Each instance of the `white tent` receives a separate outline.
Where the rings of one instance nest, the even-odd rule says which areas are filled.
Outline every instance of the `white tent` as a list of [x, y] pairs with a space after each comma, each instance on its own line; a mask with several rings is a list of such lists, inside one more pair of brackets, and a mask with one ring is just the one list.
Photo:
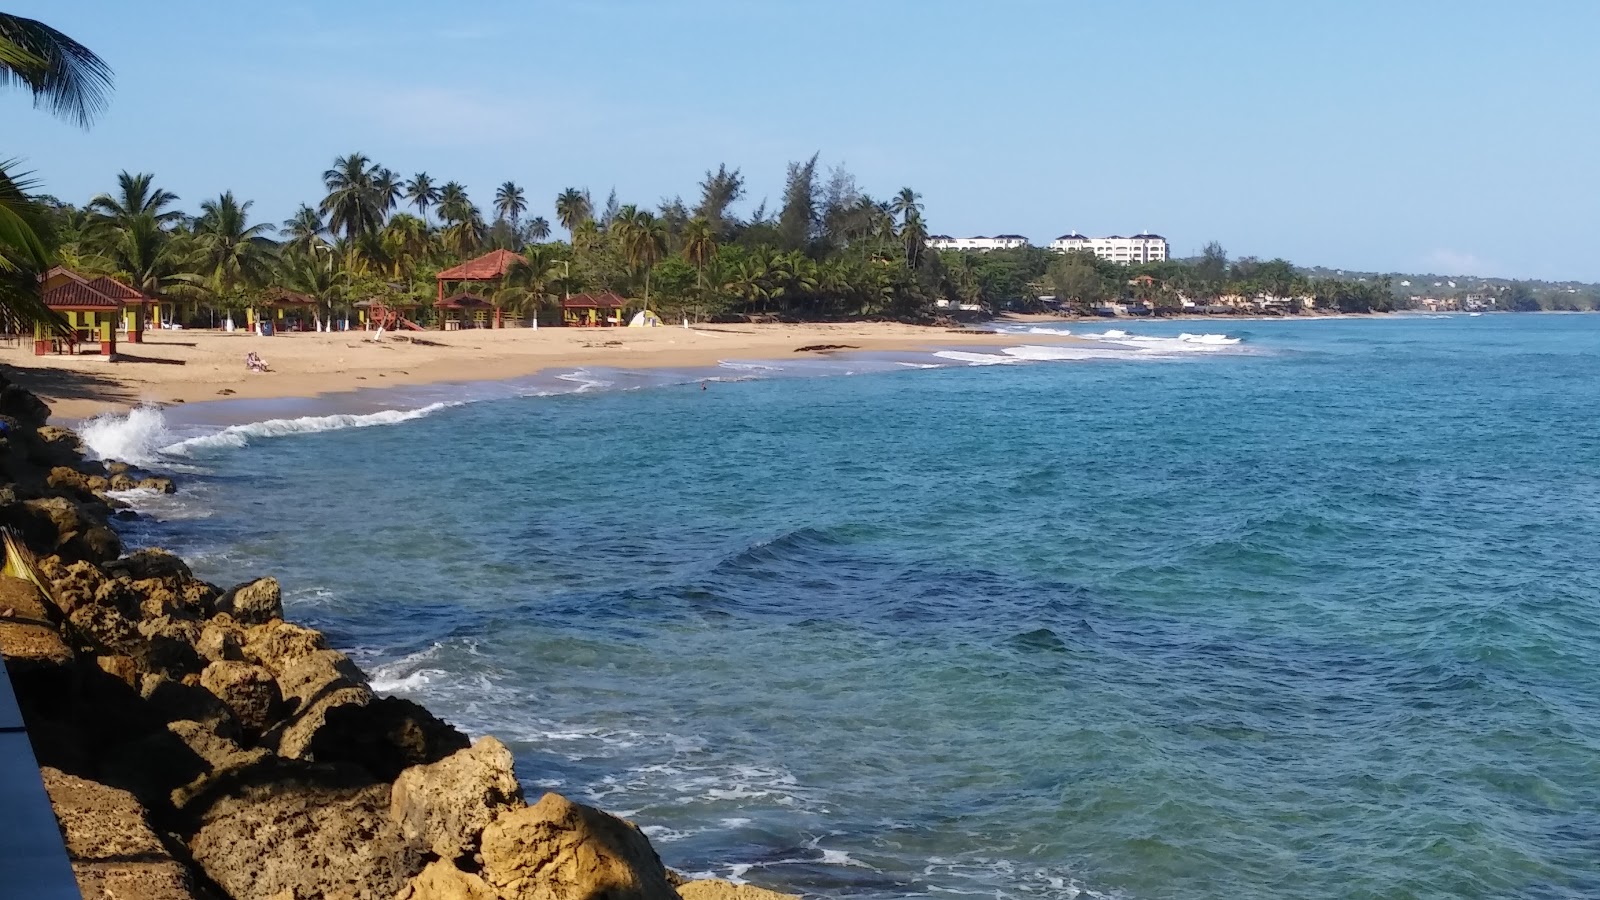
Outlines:
[[629, 327], [660, 327], [663, 323], [657, 314], [651, 310], [643, 310], [633, 316], [629, 323]]

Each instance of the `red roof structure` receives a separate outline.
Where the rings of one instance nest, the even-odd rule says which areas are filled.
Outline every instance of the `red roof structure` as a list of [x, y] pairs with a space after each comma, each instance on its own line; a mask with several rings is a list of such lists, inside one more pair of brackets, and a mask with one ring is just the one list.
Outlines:
[[443, 309], [470, 310], [489, 308], [491, 304], [479, 297], [466, 293], [459, 293], [438, 301], [434, 304], [435, 308]]
[[582, 293], [563, 300], [561, 305], [563, 309], [622, 309], [626, 304], [626, 300], [615, 293], [608, 292], [597, 294]]
[[60, 311], [96, 311], [121, 309], [126, 304], [121, 300], [105, 295], [83, 280], [70, 280], [46, 291], [42, 298], [49, 308]]
[[311, 296], [281, 288], [277, 288], [265, 295], [263, 305], [273, 308], [284, 308], [314, 306], [318, 305], [318, 301]]
[[101, 276], [87, 282], [89, 286], [105, 296], [122, 301], [128, 304], [138, 304], [155, 302], [139, 291], [115, 279], [105, 276]]
[[521, 258], [518, 254], [502, 248], [438, 273], [437, 278], [438, 282], [455, 281], [492, 281], [504, 277]]

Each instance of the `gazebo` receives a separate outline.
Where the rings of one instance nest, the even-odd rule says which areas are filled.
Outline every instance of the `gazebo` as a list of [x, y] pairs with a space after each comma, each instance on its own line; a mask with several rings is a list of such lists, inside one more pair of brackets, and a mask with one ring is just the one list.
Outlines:
[[562, 300], [563, 325], [574, 326], [600, 327], [623, 324], [620, 311], [626, 306], [626, 300], [613, 292], [604, 292], [597, 294], [582, 293]]
[[[265, 320], [270, 323], [275, 331], [282, 330], [305, 330], [305, 315], [308, 310], [319, 305], [319, 301], [311, 296], [285, 289], [279, 288], [268, 292], [259, 306], [265, 309]], [[256, 314], [256, 307], [252, 306], [249, 311], [248, 328], [253, 331], [257, 329], [263, 316]]]
[[[458, 282], [496, 283], [501, 281], [522, 258], [517, 254], [508, 250], [499, 249], [440, 272], [436, 276], [439, 300], [435, 305], [439, 308], [446, 299], [446, 282]], [[501, 309], [497, 305], [493, 305], [495, 313], [493, 327], [502, 327]]]
[[47, 324], [35, 324], [35, 355], [46, 355], [60, 350], [60, 341], [64, 339], [72, 353], [80, 343], [98, 342], [98, 354], [109, 357], [115, 354], [117, 325], [124, 314], [126, 303], [119, 297], [109, 295], [94, 287], [89, 280], [63, 267], [54, 267], [46, 273], [42, 286], [42, 299], [47, 307], [64, 315], [68, 324], [67, 336], [54, 335]]
[[433, 305], [439, 312], [440, 330], [457, 330], [464, 327], [484, 328], [489, 327], [488, 310], [494, 308], [498, 320], [499, 309], [483, 299], [469, 293], [459, 293], [440, 300]]
[[88, 281], [89, 286], [104, 295], [113, 299], [122, 301], [124, 305], [124, 319], [123, 326], [131, 343], [141, 343], [149, 313], [157, 302], [133, 288], [115, 279], [105, 276]]

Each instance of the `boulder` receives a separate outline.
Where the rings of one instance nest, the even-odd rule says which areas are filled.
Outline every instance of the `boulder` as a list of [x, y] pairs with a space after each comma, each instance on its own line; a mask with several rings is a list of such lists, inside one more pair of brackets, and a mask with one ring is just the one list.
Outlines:
[[153, 548], [138, 550], [121, 559], [107, 563], [104, 567], [105, 572], [113, 577], [122, 576], [134, 581], [155, 578], [179, 578], [187, 580], [193, 578], [192, 572], [182, 559], [162, 549]]
[[51, 588], [51, 597], [64, 613], [70, 613], [83, 606], [93, 604], [105, 582], [104, 574], [94, 565], [84, 562], [63, 563], [58, 557], [48, 557], [40, 561], [40, 569]]
[[324, 637], [320, 632], [288, 623], [279, 618], [266, 623], [250, 627], [245, 630], [244, 646], [245, 656], [267, 667], [281, 675], [294, 660], [328, 648]]
[[125, 472], [113, 472], [109, 478], [109, 486], [112, 491], [130, 491], [138, 488], [138, 480]]
[[514, 900], [678, 900], [662, 864], [644, 835], [635, 826], [592, 807], [572, 802], [557, 794], [547, 793], [537, 804], [502, 815], [485, 830], [482, 840], [483, 877], [503, 898]]
[[423, 869], [424, 857], [420, 849], [407, 844], [387, 814], [388, 785], [348, 787], [278, 781], [218, 799], [206, 811], [189, 845], [195, 861], [233, 900], [268, 900], [284, 893], [303, 898], [347, 897], [359, 900], [389, 900]]
[[216, 611], [229, 614], [237, 623], [245, 626], [262, 624], [274, 619], [281, 619], [283, 614], [281, 591], [279, 583], [275, 578], [267, 577], [238, 586], [224, 593], [216, 601]]
[[783, 894], [746, 884], [739, 884], [713, 879], [707, 879], [688, 882], [676, 887], [682, 900], [798, 900], [798, 895]]
[[62, 639], [51, 617], [53, 610], [35, 585], [22, 579], [0, 575], [0, 651], [9, 665], [13, 679], [35, 668], [55, 669], [70, 664], [74, 658], [71, 650]]
[[[82, 462], [84, 447], [78, 434], [71, 429], [40, 424], [34, 432], [33, 446], [30, 454], [39, 464], [73, 466]], [[0, 412], [5, 410], [4, 398], [0, 398]], [[25, 422], [25, 416], [8, 413]], [[9, 396], [12, 389], [8, 387], [3, 395]]]
[[95, 658], [96, 665], [104, 672], [131, 688], [137, 690], [140, 682], [140, 676], [135, 661], [130, 657], [123, 655], [102, 655]]
[[[141, 662], [149, 649], [141, 637], [136, 623], [113, 606], [102, 605], [93, 602], [74, 608], [67, 617], [73, 631], [106, 653], [127, 655]], [[150, 671], [148, 667], [141, 665], [141, 670]]]
[[[0, 390], [0, 413], [14, 420], [16, 424], [43, 431], [51, 412], [50, 407], [32, 393], [20, 387], [7, 383]], [[76, 434], [66, 429], [51, 429], [65, 434], [76, 440]]]
[[[334, 650], [322, 649], [303, 655], [280, 660], [281, 665], [276, 667], [257, 656], [259, 663], [275, 673], [284, 697], [295, 701], [297, 713], [305, 710], [315, 703], [330, 700], [339, 702], [356, 701], [365, 702], [373, 696], [362, 672], [345, 654]], [[247, 644], [247, 657], [249, 648], [254, 645]]]
[[237, 727], [230, 708], [212, 692], [197, 684], [191, 685], [159, 672], [142, 675], [139, 692], [152, 711], [164, 721], [192, 720], [217, 724], [232, 729]]
[[100, 563], [116, 559], [122, 552], [121, 540], [106, 525], [102, 514], [93, 512], [65, 497], [56, 496], [23, 501], [23, 506], [32, 518], [29, 535], [37, 540], [37, 544], [52, 547], [66, 557]]
[[354, 691], [346, 687], [328, 698], [316, 700], [276, 734], [276, 752], [285, 758], [309, 760], [321, 763], [354, 763], [378, 779], [389, 783], [408, 767], [436, 762], [470, 745], [469, 738], [416, 703], [392, 697], [358, 699]]
[[270, 672], [263, 667], [245, 662], [222, 660], [208, 664], [200, 676], [201, 686], [219, 698], [232, 713], [234, 718], [248, 734], [257, 735], [266, 730], [281, 714], [283, 699], [276, 681]]
[[84, 500], [93, 500], [97, 493], [108, 489], [109, 483], [105, 478], [95, 475], [89, 475], [72, 468], [64, 466], [56, 466], [50, 470], [46, 480], [49, 487]]
[[201, 635], [201, 628], [198, 623], [165, 615], [139, 621], [136, 628], [143, 641], [143, 649], [135, 657], [145, 671], [161, 671], [180, 676], [201, 671], [202, 665], [195, 646]]
[[501, 812], [526, 805], [514, 771], [512, 753], [495, 737], [483, 737], [471, 746], [434, 763], [411, 767], [400, 773], [391, 790], [390, 813], [408, 840], [418, 841], [443, 860], [453, 860], [476, 851], [483, 831]]
[[189, 871], [171, 856], [149, 825], [146, 811], [129, 792], [85, 780], [48, 767], [40, 770], [59, 823], [69, 857], [84, 898], [114, 897], [120, 900], [188, 900], [196, 895]]
[[243, 650], [245, 635], [244, 631], [232, 622], [230, 617], [220, 616], [203, 624], [195, 647], [197, 653], [204, 659], [211, 662], [225, 660], [240, 661], [244, 660]]
[[169, 478], [158, 476], [152, 476], [140, 479], [137, 484], [138, 488], [165, 494], [177, 493], [175, 483]]
[[396, 895], [395, 900], [501, 900], [492, 888], [478, 876], [460, 871], [448, 862], [439, 860], [431, 863]]

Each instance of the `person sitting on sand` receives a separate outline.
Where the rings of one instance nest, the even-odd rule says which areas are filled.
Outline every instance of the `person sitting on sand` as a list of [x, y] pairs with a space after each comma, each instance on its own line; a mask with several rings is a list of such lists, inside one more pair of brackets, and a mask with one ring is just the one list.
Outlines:
[[257, 353], [252, 351], [247, 354], [245, 362], [249, 371], [256, 372], [269, 372], [268, 365]]

